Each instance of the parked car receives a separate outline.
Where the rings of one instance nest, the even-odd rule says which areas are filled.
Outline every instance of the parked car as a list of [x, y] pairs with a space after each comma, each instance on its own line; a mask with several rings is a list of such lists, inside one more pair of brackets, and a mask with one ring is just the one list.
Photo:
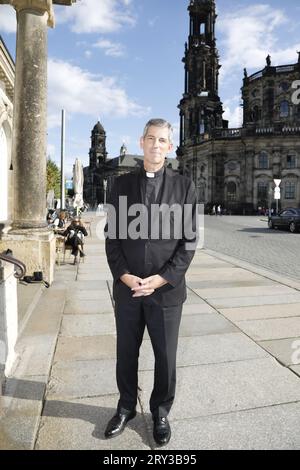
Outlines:
[[272, 215], [268, 217], [268, 227], [271, 229], [275, 229], [280, 228], [289, 229], [290, 232], [294, 233], [300, 230], [300, 208], [287, 208], [283, 210], [277, 215]]

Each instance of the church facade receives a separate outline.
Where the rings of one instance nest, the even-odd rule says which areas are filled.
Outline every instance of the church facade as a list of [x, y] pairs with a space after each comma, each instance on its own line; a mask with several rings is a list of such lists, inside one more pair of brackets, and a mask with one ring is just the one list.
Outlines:
[[191, 0], [188, 8], [190, 19], [190, 29], [183, 60], [185, 68], [185, 87], [183, 96], [179, 104], [180, 116], [180, 142], [177, 151], [180, 172], [191, 177], [195, 182], [199, 203], [204, 203], [208, 212], [213, 205], [220, 205], [230, 213], [251, 214], [259, 208], [275, 207], [274, 194], [274, 179], [280, 179], [281, 196], [279, 207], [300, 207], [300, 109], [295, 90], [296, 81], [300, 79], [300, 52], [297, 63], [287, 65], [273, 66], [269, 54], [266, 59], [266, 66], [261, 70], [249, 76], [245, 68], [242, 89], [243, 113], [243, 123], [241, 128], [228, 128], [228, 122], [223, 119], [223, 107], [218, 92], [220, 63], [215, 37], [216, 9], [215, 0]]

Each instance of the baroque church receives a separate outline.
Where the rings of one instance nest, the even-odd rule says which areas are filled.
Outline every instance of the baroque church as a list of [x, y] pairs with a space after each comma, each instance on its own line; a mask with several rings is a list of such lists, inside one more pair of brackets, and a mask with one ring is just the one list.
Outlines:
[[300, 207], [300, 106], [295, 99], [295, 81], [300, 80], [300, 52], [297, 63], [277, 66], [272, 64], [271, 57], [267, 55], [265, 68], [249, 76], [245, 68], [242, 89], [243, 123], [241, 128], [228, 128], [228, 122], [222, 118], [224, 112], [218, 91], [220, 66], [215, 34], [216, 14], [216, 5], [214, 0], [191, 0], [188, 7], [190, 22], [188, 41], [185, 45], [185, 54], [183, 60], [185, 71], [185, 89], [179, 105], [180, 115], [180, 142], [177, 152], [180, 172], [192, 178], [195, 182], [199, 203], [204, 203], [208, 212], [214, 204], [220, 204], [228, 213], [251, 214], [261, 207], [275, 207], [274, 194], [274, 179], [280, 179], [281, 198], [279, 202], [281, 208], [292, 207]]
[[[219, 71], [221, 67], [216, 42], [215, 28], [217, 15], [215, 0], [190, 0], [188, 7], [190, 24], [188, 40], [185, 45], [185, 52], [183, 60], [185, 73], [184, 93], [178, 107], [180, 111], [180, 140], [177, 152], [177, 160], [169, 158], [167, 164], [179, 172], [192, 178], [196, 186], [198, 202], [205, 205], [206, 211], [210, 211], [213, 205], [221, 205], [229, 214], [251, 214], [257, 212], [258, 208], [276, 208], [274, 197], [274, 179], [280, 179], [281, 198], [279, 202], [279, 208], [300, 207], [300, 105], [293, 98], [295, 91], [294, 84], [300, 77], [300, 52], [296, 63], [284, 65], [273, 65], [270, 55], [266, 56], [266, 66], [250, 76], [245, 68], [241, 92], [243, 115], [243, 123], [241, 128], [228, 128], [228, 121], [223, 119], [224, 110], [219, 93]], [[107, 158], [105, 130], [99, 121], [92, 130], [89, 158], [89, 166], [84, 169], [84, 200], [93, 206], [101, 202], [105, 202], [115, 178], [123, 173], [132, 171], [142, 165], [143, 156], [128, 154], [125, 144], [121, 147], [119, 156], [112, 159]]]

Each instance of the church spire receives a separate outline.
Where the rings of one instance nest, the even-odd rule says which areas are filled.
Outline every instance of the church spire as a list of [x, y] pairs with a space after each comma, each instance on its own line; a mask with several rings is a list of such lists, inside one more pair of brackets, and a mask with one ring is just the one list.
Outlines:
[[203, 91], [209, 91], [211, 95], [218, 95], [219, 56], [216, 48], [215, 31], [216, 11], [215, 2], [212, 0], [191, 0], [188, 9], [190, 17], [190, 28], [188, 42], [188, 46], [186, 49], [184, 61], [186, 64], [187, 73], [186, 80], [186, 91], [190, 93], [200, 93]]
[[185, 87], [183, 97], [179, 105], [181, 121], [180, 130], [180, 147], [182, 147], [187, 143], [194, 143], [205, 134], [210, 135], [213, 129], [222, 128], [225, 124], [222, 118], [223, 110], [221, 102], [218, 93], [218, 82], [220, 65], [218, 51], [216, 47], [215, 30], [215, 23], [217, 18], [215, 0], [191, 0], [188, 7], [190, 23], [188, 40], [185, 46], [185, 54], [183, 60], [185, 67]]

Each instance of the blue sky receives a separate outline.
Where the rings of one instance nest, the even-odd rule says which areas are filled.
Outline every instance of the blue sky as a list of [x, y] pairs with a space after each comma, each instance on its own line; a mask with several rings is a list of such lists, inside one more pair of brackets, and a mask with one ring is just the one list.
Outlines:
[[[184, 54], [184, 44], [188, 37], [189, 19], [187, 9], [190, 0], [82, 0], [70, 7], [55, 6], [56, 28], [48, 30], [49, 36], [48, 47], [49, 51], [48, 76], [49, 89], [48, 106], [48, 153], [55, 161], [60, 162], [60, 110], [65, 107], [67, 116], [66, 131], [66, 171], [70, 174], [75, 158], [80, 158], [84, 165], [88, 164], [91, 129], [99, 118], [107, 133], [107, 149], [110, 158], [117, 156], [124, 140], [130, 153], [140, 153], [138, 142], [145, 122], [152, 117], [165, 117], [175, 126], [175, 149], [178, 143], [178, 133], [179, 119], [177, 106], [182, 96], [184, 83], [184, 69], [181, 60]], [[273, 65], [295, 63], [300, 45], [299, 19], [300, 15], [300, 5], [294, 0], [272, 0], [264, 2], [252, 0], [217, 0], [217, 44], [220, 54], [221, 71], [219, 92], [226, 111], [224, 117], [229, 119], [231, 128], [241, 124], [240, 91], [243, 75], [243, 68], [247, 67], [249, 74], [264, 68], [266, 55], [271, 54]], [[15, 56], [15, 37], [16, 23], [12, 7], [0, 5], [0, 32], [13, 57]]]

